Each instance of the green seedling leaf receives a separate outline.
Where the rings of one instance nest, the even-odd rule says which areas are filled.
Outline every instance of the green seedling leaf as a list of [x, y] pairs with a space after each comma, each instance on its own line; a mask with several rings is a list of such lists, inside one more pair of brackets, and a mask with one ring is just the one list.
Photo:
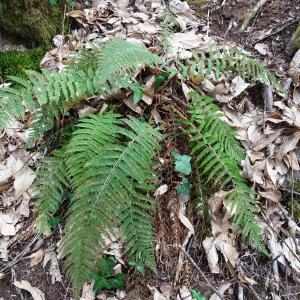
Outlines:
[[173, 150], [172, 155], [175, 159], [175, 171], [186, 175], [190, 175], [192, 171], [191, 165], [191, 161], [192, 157], [188, 155], [182, 155], [177, 152], [178, 151], [174, 151]]
[[101, 258], [97, 264], [98, 269], [99, 267], [99, 272], [93, 272], [92, 277], [95, 280], [94, 289], [95, 292], [98, 292], [102, 290], [107, 290], [124, 289], [125, 283], [125, 274], [123, 273], [113, 274], [113, 269], [117, 264], [117, 262], [115, 258], [111, 256], [107, 257], [105, 257]]
[[193, 290], [191, 291], [193, 298], [194, 296], [195, 300], [207, 300], [207, 299], [203, 293], [199, 291]]
[[183, 177], [182, 180], [182, 184], [177, 186], [176, 188], [177, 196], [189, 196], [191, 194], [190, 185], [189, 179], [185, 177]]
[[169, 78], [170, 74], [170, 72], [162, 72], [158, 74], [155, 78], [155, 87], [158, 88], [161, 86], [162, 86], [163, 82]]
[[143, 274], [141, 275], [145, 275], [145, 267], [142, 265], [141, 265], [134, 261], [129, 261], [128, 264], [130, 266], [132, 266], [136, 268], [136, 270], [140, 272], [141, 273]]

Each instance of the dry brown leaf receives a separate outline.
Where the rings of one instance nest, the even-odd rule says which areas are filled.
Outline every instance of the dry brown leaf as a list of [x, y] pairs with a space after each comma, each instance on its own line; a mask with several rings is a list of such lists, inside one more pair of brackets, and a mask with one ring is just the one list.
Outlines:
[[94, 281], [93, 281], [89, 283], [85, 283], [83, 287], [82, 294], [80, 300], [95, 300], [95, 292], [93, 291]]
[[263, 152], [259, 152], [251, 150], [249, 150], [248, 149], [247, 154], [249, 157], [251, 161], [251, 163], [255, 163], [255, 161], [260, 160], [262, 160], [264, 158], [264, 154]]
[[218, 255], [216, 247], [214, 242], [214, 238], [212, 237], [207, 237], [202, 243], [203, 247], [205, 251], [208, 262], [209, 267], [211, 272], [214, 273], [219, 274], [221, 271], [218, 262]]
[[15, 174], [14, 188], [15, 190], [15, 196], [18, 197], [29, 188], [32, 184], [36, 176], [35, 172], [30, 168], [26, 166], [24, 166], [24, 167], [20, 169], [20, 171]]
[[282, 196], [281, 192], [279, 190], [273, 189], [267, 189], [264, 191], [259, 191], [259, 193], [262, 197], [270, 200], [274, 202], [279, 202]]
[[20, 281], [15, 281], [13, 284], [18, 288], [23, 289], [29, 292], [34, 300], [45, 300], [45, 296], [43, 292], [39, 289], [35, 287], [34, 287], [27, 281], [24, 280]]
[[264, 171], [265, 178], [266, 177], [271, 180], [271, 181], [276, 188], [278, 182], [280, 177], [276, 169], [276, 165], [273, 159], [267, 159]]
[[1, 235], [6, 236], [13, 236], [16, 234], [16, 230], [14, 224], [15, 223], [12, 216], [10, 215], [0, 213], [0, 231]]
[[[220, 288], [217, 289], [219, 293], [223, 296], [225, 292], [229, 289], [232, 284], [232, 283], [229, 282], [227, 283], [222, 284]], [[215, 293], [211, 296], [210, 296], [209, 300], [220, 300], [219, 296]]]
[[45, 254], [43, 249], [41, 249], [35, 252], [30, 255], [31, 259], [30, 266], [31, 264], [31, 267], [36, 265], [40, 263], [40, 261], [41, 263], [44, 257], [44, 253]]
[[139, 105], [135, 104], [134, 103], [132, 99], [128, 98], [129, 99], [125, 99], [124, 102], [130, 109], [139, 114], [143, 113], [142, 112], [142, 108]]
[[281, 144], [278, 152], [276, 157], [278, 160], [282, 160], [284, 156], [290, 152], [291, 151], [295, 149], [299, 141], [300, 137], [300, 132], [296, 132], [291, 136], [293, 137], [288, 137], [283, 144]]
[[281, 135], [282, 131], [282, 129], [279, 130], [264, 137], [265, 136], [263, 136], [257, 140], [253, 144], [251, 148], [255, 151], [259, 151], [263, 149], [267, 146], [273, 142]]
[[214, 195], [209, 198], [208, 203], [210, 210], [213, 215], [218, 212], [220, 212], [220, 211], [227, 196], [229, 192], [227, 191], [221, 191], [214, 194]]
[[299, 242], [300, 242], [298, 239], [291, 237], [287, 237], [282, 244], [283, 253], [285, 257], [294, 271], [296, 272], [299, 277], [300, 274], [299, 247], [294, 243], [297, 242], [299, 246]]

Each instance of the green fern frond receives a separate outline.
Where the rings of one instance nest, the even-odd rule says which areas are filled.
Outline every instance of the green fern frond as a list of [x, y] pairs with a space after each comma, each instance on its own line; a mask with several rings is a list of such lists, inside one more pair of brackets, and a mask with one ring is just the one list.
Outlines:
[[[135, 88], [135, 84], [131, 81], [131, 77], [138, 68], [144, 66], [155, 66], [161, 63], [161, 59], [156, 55], [149, 52], [146, 48], [136, 44], [130, 43], [120, 38], [114, 38], [89, 55], [83, 54], [80, 59], [59, 74], [45, 70], [41, 73], [33, 71], [28, 71], [27, 73], [29, 80], [25, 80], [15, 77], [11, 77], [11, 80], [20, 84], [23, 87], [19, 89], [9, 88], [4, 88], [0, 90], [0, 129], [3, 129], [14, 117], [21, 118], [24, 116], [26, 110], [33, 112], [33, 116], [32, 133], [34, 139], [53, 127], [54, 120], [58, 120], [77, 102], [90, 96], [97, 94], [105, 95], [111, 94], [118, 89], [123, 88], [130, 89]], [[78, 69], [84, 64], [89, 67]], [[92, 63], [90, 56], [95, 58]]]
[[132, 118], [119, 121], [117, 114], [106, 114], [102, 116], [94, 116], [81, 121], [69, 144], [67, 167], [74, 193], [69, 210], [69, 215], [61, 250], [66, 259], [66, 264], [71, 281], [76, 290], [80, 290], [84, 282], [90, 278], [95, 256], [101, 254], [101, 234], [111, 230], [122, 223], [122, 233], [126, 243], [126, 248], [129, 255], [133, 255], [146, 265], [155, 270], [155, 261], [153, 255], [152, 245], [154, 240], [152, 225], [152, 220], [154, 209], [154, 200], [150, 197], [145, 195], [150, 189], [148, 184], [155, 176], [152, 170], [154, 156], [159, 148], [158, 141], [161, 137], [160, 133], [147, 124]]
[[161, 19], [162, 19], [159, 25], [160, 25], [160, 29], [158, 33], [159, 33], [163, 48], [166, 52], [170, 49], [171, 45], [171, 39], [174, 34], [174, 30], [173, 32], [175, 26], [179, 24], [176, 18], [169, 9], [165, 9]]
[[264, 247], [261, 241], [261, 230], [259, 225], [254, 216], [254, 213], [260, 210], [253, 198], [255, 193], [247, 184], [245, 179], [241, 174], [241, 170], [239, 164], [244, 157], [244, 151], [235, 138], [234, 130], [225, 122], [219, 118], [222, 114], [210, 98], [201, 96], [195, 92], [191, 92], [192, 101], [189, 105], [190, 120], [184, 121], [188, 128], [184, 132], [190, 136], [190, 143], [192, 148], [191, 152], [194, 158], [193, 166], [200, 175], [204, 178], [206, 184], [210, 184], [211, 188], [217, 191], [230, 187], [233, 189], [228, 197], [226, 201], [231, 202], [235, 212], [234, 217], [235, 224], [243, 226], [243, 236], [249, 238], [252, 245], [265, 252]]
[[65, 194], [66, 188], [70, 187], [69, 177], [67, 176], [66, 159], [65, 149], [63, 147], [62, 149], [56, 150], [48, 157], [44, 157], [39, 163], [39, 167], [37, 173], [37, 178], [36, 182], [34, 186], [35, 195], [37, 199], [35, 206], [38, 216], [36, 222], [36, 226], [39, 231], [48, 236], [51, 232], [51, 219], [55, 213], [58, 209], [63, 199]]
[[98, 58], [97, 62], [98, 62], [97, 76], [106, 80], [110, 82], [116, 78], [119, 74], [123, 76], [124, 74], [136, 72], [137, 69], [143, 66], [156, 66], [162, 63], [162, 60], [156, 55], [150, 52], [142, 45], [130, 43], [120, 38], [114, 38], [107, 43], [103, 50], [99, 52]]
[[215, 49], [211, 49], [208, 56], [203, 52], [194, 53], [192, 59], [188, 59], [182, 62], [176, 61], [181, 72], [181, 76], [182, 80], [198, 78], [206, 78], [212, 75], [219, 79], [222, 74], [226, 71], [231, 71], [236, 72], [245, 80], [251, 82], [260, 82], [264, 84], [272, 86], [277, 91], [282, 93], [284, 90], [282, 86], [278, 82], [274, 74], [257, 60], [250, 57], [243, 53], [240, 49], [234, 48], [221, 48], [219, 47]]

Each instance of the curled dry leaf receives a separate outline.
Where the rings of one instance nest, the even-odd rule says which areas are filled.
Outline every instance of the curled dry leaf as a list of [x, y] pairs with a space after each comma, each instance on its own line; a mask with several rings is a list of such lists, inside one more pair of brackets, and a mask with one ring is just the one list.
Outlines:
[[[217, 289], [219, 293], [223, 296], [226, 291], [231, 287], [232, 283], [228, 282], [229, 283], [225, 283], [221, 285], [222, 286]], [[220, 299], [218, 295], [215, 293], [208, 299], [211, 300], [218, 300]]]
[[18, 288], [23, 289], [29, 292], [34, 300], [45, 300], [45, 296], [43, 292], [39, 289], [35, 287], [34, 287], [27, 281], [24, 280], [20, 281], [15, 281], [13, 284]]
[[43, 250], [44, 249], [41, 249], [35, 252], [30, 255], [31, 259], [30, 266], [31, 264], [31, 267], [36, 265], [43, 261], [44, 255], [45, 254]]

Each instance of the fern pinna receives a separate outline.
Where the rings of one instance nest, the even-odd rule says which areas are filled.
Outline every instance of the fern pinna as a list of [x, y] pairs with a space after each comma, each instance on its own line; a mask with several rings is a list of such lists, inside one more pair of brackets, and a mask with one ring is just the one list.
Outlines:
[[0, 129], [3, 129], [14, 117], [23, 118], [26, 111], [32, 112], [32, 138], [33, 140], [52, 128], [54, 124], [54, 120], [58, 120], [73, 106], [79, 101], [93, 95], [98, 94], [106, 96], [112, 94], [117, 90], [123, 88], [134, 90], [137, 88], [137, 83], [133, 82], [131, 78], [137, 69], [144, 66], [156, 66], [163, 61], [156, 55], [151, 53], [144, 47], [137, 44], [130, 43], [120, 38], [113, 38], [101, 47], [86, 53], [82, 53], [77, 56], [72, 64], [60, 73], [50, 72], [45, 70], [41, 73], [33, 71], [27, 71], [28, 80], [12, 76], [11, 80], [21, 86], [21, 88], [13, 88], [9, 87], [0, 89]]
[[261, 229], [255, 218], [255, 213], [260, 210], [254, 199], [255, 193], [247, 184], [246, 180], [241, 174], [241, 170], [239, 164], [244, 157], [244, 153], [243, 149], [235, 138], [235, 132], [226, 122], [221, 119], [222, 113], [214, 103], [212, 98], [204, 96], [200, 96], [197, 92], [191, 92], [191, 102], [188, 107], [188, 111], [191, 117], [189, 120], [183, 120], [186, 126], [185, 133], [190, 136], [189, 141], [192, 149], [191, 153], [193, 157], [193, 167], [196, 172], [201, 175], [206, 184], [212, 184], [216, 191], [226, 188], [232, 188], [226, 200], [230, 203], [234, 214], [234, 222], [243, 227], [243, 238], [249, 238], [252, 245], [265, 252], [265, 248], [261, 241]]
[[260, 82], [264, 84], [272, 86], [277, 92], [283, 92], [283, 87], [278, 82], [274, 74], [268, 69], [262, 65], [259, 61], [248, 56], [241, 51], [241, 49], [235, 48], [218, 47], [215, 49], [211, 49], [208, 56], [203, 52], [194, 52], [192, 58], [184, 60], [183, 62], [177, 61], [177, 64], [181, 72], [181, 79], [186, 81], [186, 79], [200, 81], [212, 75], [218, 80], [224, 72], [229, 71], [237, 72], [244, 80], [251, 82]]
[[[111, 113], [100, 115], [94, 115], [80, 121], [71, 139], [64, 147], [65, 159], [60, 161], [60, 156], [55, 152], [53, 156], [47, 159], [52, 167], [57, 168], [59, 175], [52, 176], [50, 180], [44, 177], [44, 164], [40, 171], [40, 180], [37, 186], [38, 200], [37, 208], [39, 216], [37, 220], [37, 226], [43, 232], [48, 233], [50, 224], [46, 222], [55, 212], [62, 198], [63, 186], [73, 190], [72, 194], [64, 236], [61, 246], [61, 254], [66, 257], [66, 265], [69, 277], [77, 292], [79, 292], [84, 282], [90, 279], [95, 263], [103, 244], [102, 235], [111, 230], [115, 227], [121, 225], [121, 232], [125, 242], [127, 255], [156, 271], [156, 266], [153, 254], [153, 247], [154, 235], [152, 225], [152, 218], [155, 211], [154, 201], [152, 197], [147, 194], [152, 190], [151, 182], [155, 177], [152, 167], [155, 155], [159, 148], [160, 133], [149, 125], [132, 117], [121, 120], [119, 115]], [[47, 196], [44, 192], [46, 188], [52, 192]], [[64, 167], [65, 173], [61, 173]]]

